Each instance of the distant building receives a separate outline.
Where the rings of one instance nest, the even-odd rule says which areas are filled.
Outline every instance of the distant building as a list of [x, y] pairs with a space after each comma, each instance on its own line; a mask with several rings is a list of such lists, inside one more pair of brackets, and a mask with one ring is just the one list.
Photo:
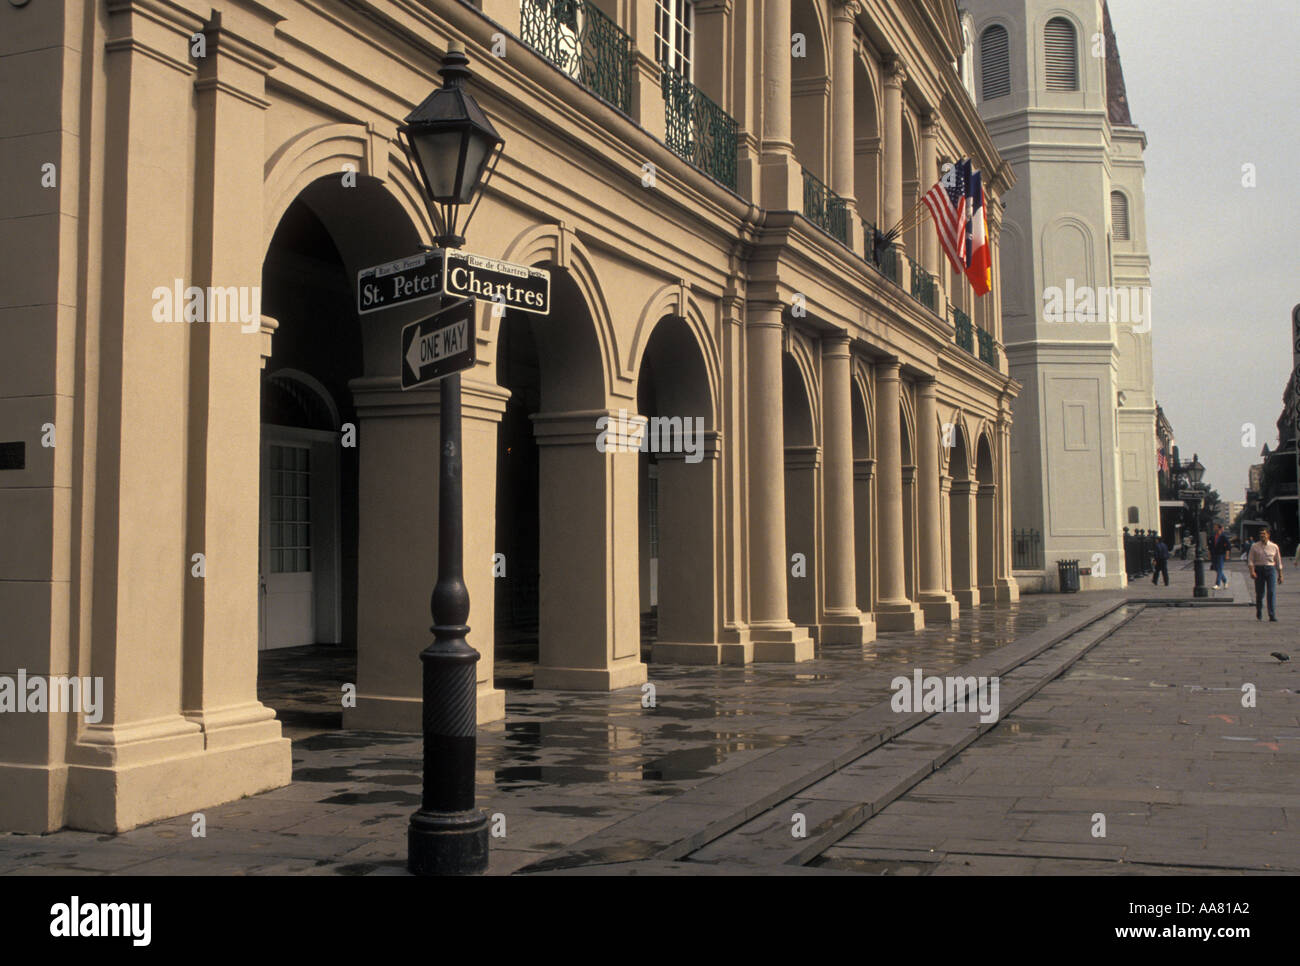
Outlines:
[[1119, 55], [1105, 2], [1089, 0], [964, 0], [975, 20], [977, 105], [999, 152], [1012, 166], [1019, 188], [1007, 195], [1002, 237], [1003, 318], [1009, 373], [1023, 385], [1011, 430], [1013, 528], [1042, 533], [1044, 570], [1053, 573], [1058, 559], [1074, 558], [1093, 565], [1084, 589], [1124, 586], [1122, 531], [1160, 527], [1156, 425], [1150, 330], [1150, 261], [1147, 249], [1143, 180], [1146, 137], [1131, 119]]

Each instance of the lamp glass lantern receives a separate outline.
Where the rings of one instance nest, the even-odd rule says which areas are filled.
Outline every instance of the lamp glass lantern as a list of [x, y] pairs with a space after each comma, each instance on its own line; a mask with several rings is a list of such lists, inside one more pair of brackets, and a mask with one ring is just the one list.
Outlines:
[[1194, 454], [1193, 462], [1186, 466], [1186, 471], [1193, 486], [1199, 486], [1205, 471], [1205, 467], [1199, 463], [1198, 455]]
[[[438, 247], [460, 247], [464, 242], [465, 231], [499, 157], [504, 141], [463, 83], [471, 76], [462, 44], [452, 41], [438, 71], [444, 80], [443, 86], [434, 91], [406, 117], [398, 132], [413, 167], [419, 172], [430, 206], [430, 214], [443, 224], [444, 233], [434, 240]], [[458, 224], [460, 208], [472, 204], [463, 223]]]

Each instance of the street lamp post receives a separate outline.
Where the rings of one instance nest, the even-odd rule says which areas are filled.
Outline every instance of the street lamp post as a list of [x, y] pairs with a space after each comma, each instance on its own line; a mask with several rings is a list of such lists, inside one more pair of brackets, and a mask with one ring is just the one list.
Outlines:
[[[408, 869], [416, 875], [469, 874], [485, 872], [488, 862], [488, 818], [475, 806], [475, 779], [478, 653], [466, 642], [470, 599], [463, 577], [463, 502], [460, 373], [443, 376], [439, 386], [440, 409], [438, 575], [431, 601], [434, 640], [422, 653], [422, 723], [424, 752], [421, 808], [412, 816], [408, 830]], [[412, 165], [422, 178], [431, 216], [444, 227], [435, 241], [437, 248], [456, 248], [464, 244], [464, 232], [504, 142], [463, 84], [471, 76], [462, 44], [451, 40], [439, 72], [445, 82], [407, 117], [399, 132]], [[459, 207], [474, 201], [467, 218], [458, 226]]]
[[1196, 453], [1193, 460], [1186, 469], [1192, 488], [1196, 493], [1194, 501], [1195, 527], [1194, 586], [1194, 597], [1209, 597], [1209, 592], [1205, 584], [1204, 570], [1205, 558], [1202, 545], [1201, 522], [1201, 510], [1204, 494], [1201, 482], [1205, 468], [1200, 462]]

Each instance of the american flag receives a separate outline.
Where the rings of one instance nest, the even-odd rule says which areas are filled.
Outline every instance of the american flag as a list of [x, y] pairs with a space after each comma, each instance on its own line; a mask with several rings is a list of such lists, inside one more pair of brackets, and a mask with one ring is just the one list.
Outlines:
[[935, 223], [939, 240], [955, 271], [961, 275], [967, 268], [966, 250], [968, 205], [967, 200], [972, 171], [970, 159], [962, 159], [951, 166], [939, 181], [923, 196], [923, 200], [930, 212]]
[[1161, 446], [1157, 446], [1157, 466], [1158, 472], [1167, 472], [1169, 468], [1168, 460]]

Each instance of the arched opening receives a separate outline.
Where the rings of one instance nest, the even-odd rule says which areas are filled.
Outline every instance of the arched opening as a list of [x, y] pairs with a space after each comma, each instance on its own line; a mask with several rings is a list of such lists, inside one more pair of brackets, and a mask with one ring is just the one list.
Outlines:
[[[360, 176], [354, 186], [345, 188], [338, 177], [324, 177], [306, 186], [284, 211], [273, 234], [262, 266], [261, 311], [276, 322], [262, 376], [259, 556], [259, 647], [266, 650], [311, 645], [358, 646], [362, 533], [372, 521], [361, 496], [360, 422], [351, 383], [364, 374], [367, 355], [362, 322], [356, 311], [355, 276], [357, 269], [416, 251], [420, 239], [401, 206], [377, 180]], [[292, 723], [296, 714], [339, 724], [337, 696], [325, 707], [309, 710], [289, 696], [288, 707], [276, 706], [283, 719]], [[285, 659], [301, 670], [297, 652], [286, 652]]]
[[819, 486], [820, 450], [816, 442], [811, 401], [812, 393], [796, 360], [788, 351], [784, 356], [782, 385], [785, 455], [785, 493], [787, 580], [789, 617], [796, 625], [809, 627], [814, 634], [819, 623], [818, 614], [820, 562], [817, 555], [817, 494]]
[[949, 457], [949, 475], [951, 482], [949, 493], [949, 539], [952, 591], [960, 606], [969, 607], [979, 603], [975, 564], [975, 534], [976, 518], [974, 502], [978, 486], [969, 478], [969, 448], [964, 428], [959, 424], [954, 431], [953, 444]]
[[[825, 26], [821, 17], [821, 5], [810, 0], [796, 0], [791, 5], [792, 57], [791, 65], [791, 133], [796, 158], [802, 166], [822, 181], [828, 183], [827, 161], [830, 100], [830, 79], [825, 37]], [[804, 40], [801, 46], [797, 40], [800, 36]]]
[[996, 506], [996, 490], [990, 442], [987, 434], [981, 434], [977, 449], [976, 478], [978, 483], [977, 564], [978, 588], [983, 598], [990, 601], [995, 600]]
[[646, 421], [639, 434], [644, 446], [638, 454], [639, 565], [643, 635], [654, 640], [652, 659], [658, 662], [718, 663], [715, 524], [713, 516], [717, 447], [707, 369], [699, 347], [685, 319], [672, 315], [661, 318], [648, 339], [637, 377], [637, 411]]
[[905, 409], [899, 408], [901, 454], [904, 561], [904, 570], [906, 597], [915, 602], [918, 598], [917, 509], [916, 467], [911, 429]]
[[[920, 185], [919, 156], [919, 140], [914, 117], [905, 110], [902, 127], [903, 138], [902, 161], [902, 200], [904, 213], [914, 211], [923, 191], [929, 187]], [[924, 217], [912, 217], [910, 226], [903, 234], [902, 240], [908, 255], [919, 262], [921, 232], [928, 228], [932, 230], [928, 214]]]
[[1044, 64], [1046, 91], [1070, 92], [1079, 90], [1077, 39], [1074, 25], [1065, 17], [1054, 17], [1047, 22], [1044, 31]]
[[880, 221], [881, 189], [881, 144], [875, 86], [864, 57], [860, 52], [854, 63], [854, 132], [855, 192], [859, 216], [875, 225]]
[[[610, 582], [619, 549], [610, 532], [611, 468], [628, 465], [627, 493], [635, 484], [635, 460], [598, 450], [606, 399], [601, 354], [591, 310], [573, 273], [553, 263], [542, 263], [551, 273], [551, 312], [547, 317], [507, 310], [499, 321], [496, 370], [497, 383], [510, 393], [496, 438], [496, 495], [497, 547], [506, 577], [498, 577], [495, 623], [495, 684], [499, 688], [560, 687], [603, 689], [609, 685], [610, 654], [639, 659], [640, 638], [634, 599], [614, 599], [625, 578]], [[619, 416], [604, 416], [615, 434]]]
[[871, 443], [872, 434], [866, 399], [859, 383], [855, 379], [851, 396], [851, 407], [854, 467], [854, 537], [858, 608], [865, 613], [874, 612], [877, 599], [876, 587], [875, 516], [874, 454]]

